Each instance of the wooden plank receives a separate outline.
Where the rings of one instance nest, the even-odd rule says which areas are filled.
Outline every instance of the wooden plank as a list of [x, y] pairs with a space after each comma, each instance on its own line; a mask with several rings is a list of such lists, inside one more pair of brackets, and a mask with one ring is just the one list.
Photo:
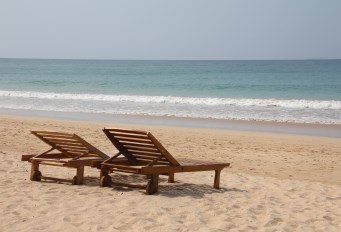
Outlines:
[[138, 164], [137, 163], [137, 161], [128, 151], [120, 142], [116, 140], [108, 130], [104, 129], [103, 130], [103, 131], [115, 147], [127, 158], [132, 165]]
[[154, 159], [148, 164], [147, 165], [147, 166], [151, 166], [157, 163], [161, 158], [162, 157], [159, 157]]
[[137, 160], [141, 161], [145, 161], [147, 162], [157, 159], [159, 164], [168, 165], [170, 165], [170, 162], [166, 160], [162, 159], [162, 157], [148, 157], [141, 155], [137, 155], [135, 156]]
[[128, 149], [128, 151], [132, 154], [138, 154], [147, 156], [158, 157], [163, 155], [159, 152], [149, 152], [141, 151], [133, 149]]
[[36, 134], [36, 136], [39, 136], [43, 138], [50, 139], [72, 139], [73, 137], [73, 135], [71, 134], [47, 134], [41, 133], [31, 132]]
[[135, 157], [139, 157], [137, 156], [142, 157], [153, 159], [160, 157], [162, 158], [164, 156], [158, 155], [154, 155], [144, 154], [134, 153], [130, 153]]
[[60, 144], [57, 146], [73, 149], [86, 150], [90, 150], [84, 146], [80, 144], [79, 145], [73, 144]]
[[163, 146], [149, 131], [148, 136], [158, 149], [166, 158], [172, 165], [180, 165], [177, 161]]
[[84, 155], [88, 153], [82, 152], [68, 151], [64, 150], [64, 153], [66, 153], [66, 152], [72, 156], [71, 158], [73, 159], [77, 157], [79, 158], [84, 156]]
[[74, 138], [75, 138], [80, 142], [87, 148], [95, 154], [96, 154], [102, 158], [105, 159], [109, 158], [109, 156], [108, 156], [104, 153], [83, 139], [79, 136], [75, 134], [74, 133]]
[[168, 173], [187, 172], [206, 171], [218, 170], [228, 166], [225, 162], [224, 164], [207, 165], [203, 165], [183, 166], [160, 166], [142, 167], [141, 170], [141, 174], [145, 174], [162, 173]]
[[113, 160], [107, 163], [112, 164], [114, 164], [126, 166], [131, 166], [131, 165], [127, 159], [123, 160], [120, 160], [117, 159]]
[[45, 143], [49, 145], [53, 148], [55, 148], [55, 144], [54, 144], [40, 136], [34, 131], [31, 131], [31, 133], [37, 137], [39, 139]]
[[121, 165], [106, 163], [103, 162], [101, 166], [104, 167], [111, 168], [115, 168], [125, 170], [137, 171], [141, 170], [141, 166], [133, 166]]
[[145, 159], [137, 157], [137, 160], [140, 162], [138, 163], [142, 165], [140, 166], [144, 166], [159, 165], [168, 166], [170, 165], [169, 161], [156, 161], [155, 165], [153, 162], [155, 160], [151, 159]]
[[110, 172], [112, 173], [115, 172], [126, 173], [135, 174], [139, 174], [139, 172], [135, 170], [135, 171], [126, 170], [120, 169], [110, 168]]
[[84, 149], [75, 148], [63, 147], [60, 149], [67, 153], [72, 155], [76, 155], [78, 159], [79, 158], [89, 153], [89, 151], [92, 151], [92, 153], [97, 154], [95, 155], [105, 159], [109, 157], [103, 153], [96, 148], [92, 146], [92, 145], [88, 143], [80, 137], [74, 133], [73, 138], [74, 139], [81, 144], [84, 148]]
[[183, 170], [181, 166], [148, 166], [150, 167], [146, 166], [141, 168], [141, 174], [149, 175], [152, 174], [157, 173], [161, 174], [166, 173], [171, 173], [182, 172], [182, 170]]
[[22, 155], [21, 160], [22, 161], [29, 161], [30, 159], [31, 158], [37, 155], [38, 154], [33, 154], [35, 155]]
[[147, 135], [134, 134], [126, 133], [111, 132], [111, 134], [115, 136], [116, 137], [122, 137], [131, 138], [144, 139], [148, 139]]
[[158, 160], [155, 165], [170, 165], [169, 161], [166, 161]]
[[99, 160], [97, 159], [79, 159], [77, 160], [69, 160], [67, 163], [69, 167], [74, 167], [87, 166], [91, 166], [93, 160], [94, 161]]
[[63, 160], [54, 159], [50, 158], [52, 159], [46, 158], [40, 158], [34, 157], [30, 159], [33, 161], [49, 161], [59, 163], [67, 163], [67, 161]]
[[52, 163], [48, 161], [41, 161], [40, 164], [50, 166], [65, 167], [66, 167], [66, 164], [60, 163]]
[[81, 154], [73, 158], [72, 160], [77, 160], [85, 157], [88, 153], [81, 153]]
[[78, 141], [75, 140], [74, 142], [66, 141], [62, 140], [62, 141], [58, 139], [51, 139], [48, 141], [55, 143], [57, 143], [61, 145], [65, 145], [76, 146], [80, 146], [84, 147], [84, 145]]
[[47, 140], [57, 140], [64, 141], [68, 141], [72, 142], [73, 141], [77, 141], [71, 137], [54, 136], [53, 136], [43, 136], [41, 137]]
[[73, 134], [60, 132], [46, 131], [31, 131], [31, 133], [41, 134], [52, 135], [62, 135], [62, 136], [64, 135], [67, 136], [65, 135], [69, 136], [73, 136]]
[[109, 132], [113, 132], [111, 131], [118, 132], [129, 133], [140, 134], [145, 135], [148, 133], [145, 131], [136, 130], [124, 129], [115, 128], [111, 129], [105, 128], [103, 129]]
[[103, 163], [111, 163], [111, 161], [117, 158], [117, 157], [123, 153], [119, 152], [117, 154], [113, 156], [108, 158], [109, 159], [104, 160]]
[[100, 169], [101, 165], [101, 163], [104, 161], [100, 160], [92, 160], [90, 167]]
[[153, 160], [156, 158], [158, 158], [162, 156], [156, 157], [158, 156], [147, 156], [138, 154], [134, 154], [134, 157], [137, 159]]
[[36, 156], [36, 158], [40, 158], [55, 159], [68, 159], [71, 157], [64, 155], [66, 154], [60, 153], [49, 153], [47, 154], [43, 154]]
[[57, 149], [67, 156], [70, 156], [68, 157], [73, 158], [79, 155], [80, 155], [80, 153], [68, 152], [68, 151], [63, 149], [59, 147], [56, 147]]
[[71, 152], [86, 153], [90, 151], [87, 149], [80, 149], [67, 147], [57, 146], [63, 149], [64, 150], [65, 150], [69, 152], [69, 151]]
[[[41, 140], [49, 145], [54, 149], [57, 149], [57, 144], [55, 142], [45, 138], [37, 133], [38, 132], [32, 131], [31, 133], [33, 134]], [[66, 156], [67, 155], [71, 157], [73, 156], [69, 154], [64, 152]], [[58, 150], [60, 150], [59, 148]]]
[[144, 161], [148, 163], [149, 163], [154, 160], [151, 158], [147, 159], [149, 158], [137, 157], [135, 158], [139, 161]]
[[200, 171], [204, 171], [217, 170], [222, 169], [229, 166], [231, 164], [225, 163], [220, 163], [222, 164], [217, 164], [199, 165], [183, 166], [183, 171], [185, 172]]
[[76, 151], [63, 149], [62, 150], [74, 156], [82, 156], [86, 154], [88, 154], [88, 152], [80, 151]]
[[133, 153], [134, 157], [138, 158], [142, 158], [150, 160], [158, 159], [162, 161], [167, 162], [169, 164], [171, 163], [162, 156], [151, 156], [140, 154], [134, 154]]
[[96, 158], [98, 159], [105, 160], [95, 154], [86, 154], [81, 157], [82, 158]]
[[116, 137], [114, 138], [121, 142], [129, 142], [141, 144], [153, 144], [153, 142], [149, 140], [135, 139], [131, 138], [119, 137], [114, 136]]
[[67, 139], [53, 138], [49, 139], [47, 138], [43, 138], [51, 142], [57, 143], [70, 144], [81, 144], [80, 142], [74, 139]]
[[56, 139], [52, 139], [47, 141], [52, 144], [53, 144], [54, 147], [61, 146], [81, 146], [81, 144], [76, 141], [63, 141]]
[[129, 151], [129, 149], [141, 151], [152, 152], [158, 152], [157, 148], [153, 147], [141, 147], [137, 145], [133, 146], [135, 145], [124, 145], [124, 147], [128, 149]]
[[47, 139], [71, 139], [74, 137], [71, 135], [55, 135], [41, 134], [37, 134]]
[[59, 150], [64, 151], [62, 152], [67, 153], [72, 156], [73, 159], [75, 156], [83, 155], [85, 153], [83, 152], [70, 151], [63, 149], [60, 148]]
[[160, 164], [165, 164], [170, 165], [169, 161], [162, 159], [162, 157], [149, 157], [141, 155], [137, 155], [134, 157], [140, 161], [142, 160], [149, 161], [158, 159], [156, 160], [160, 161]]
[[154, 144], [144, 144], [138, 143], [124, 142], [120, 142], [121, 145], [125, 146], [129, 145], [127, 146], [137, 146], [147, 148], [152, 148], [157, 149]]

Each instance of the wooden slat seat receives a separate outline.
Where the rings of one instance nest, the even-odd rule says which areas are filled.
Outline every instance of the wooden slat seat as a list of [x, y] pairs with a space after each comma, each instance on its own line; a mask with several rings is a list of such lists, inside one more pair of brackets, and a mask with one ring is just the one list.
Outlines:
[[73, 180], [67, 181], [76, 184], [82, 184], [84, 175], [84, 166], [91, 166], [93, 161], [103, 161], [109, 158], [108, 156], [87, 142], [76, 134], [72, 134], [59, 132], [45, 131], [31, 131], [31, 133], [51, 147], [49, 150], [37, 155], [22, 155], [22, 161], [28, 161], [32, 163], [31, 172], [31, 180], [39, 181], [42, 179], [57, 180], [64, 181], [66, 180], [50, 177], [44, 177], [39, 170], [39, 165], [59, 166], [77, 169], [76, 175]]
[[[210, 171], [215, 171], [214, 188], [219, 188], [220, 180], [220, 173], [222, 169], [229, 166], [229, 163], [225, 163], [187, 159], [175, 159], [150, 132], [126, 129], [103, 129], [103, 131], [119, 152], [114, 156], [107, 159], [100, 166], [101, 170], [100, 181], [100, 185], [103, 187], [114, 185], [133, 187], [131, 184], [113, 182], [109, 174], [118, 171], [135, 173], [148, 176], [150, 180], [146, 186], [146, 190], [147, 194], [152, 194], [158, 191], [158, 176], [161, 174], [165, 174], [169, 176], [168, 182], [174, 182], [174, 173], [183, 172]], [[125, 158], [122, 162], [122, 156]]]

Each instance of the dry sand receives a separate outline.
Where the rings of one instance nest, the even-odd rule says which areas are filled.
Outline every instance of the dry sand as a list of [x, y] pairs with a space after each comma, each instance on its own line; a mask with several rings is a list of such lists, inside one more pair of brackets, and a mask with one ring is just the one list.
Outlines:
[[[253, 230], [266, 231], [341, 231], [341, 139], [292, 135], [217, 130], [136, 125], [121, 125], [36, 118], [28, 118], [2, 115], [0, 119], [0, 158], [2, 162], [0, 166], [0, 231], [183, 231], [249, 231]], [[113, 147], [100, 130], [104, 127], [121, 127], [148, 130], [154, 134], [175, 157], [203, 159], [209, 159], [231, 163], [231, 168], [224, 169], [221, 176], [221, 190], [212, 189], [213, 172], [182, 173], [175, 176], [176, 183], [168, 184], [165, 177], [161, 177], [159, 193], [151, 196], [145, 195], [143, 190], [124, 188], [98, 188], [98, 173], [97, 169], [85, 168], [85, 184], [81, 186], [52, 182], [30, 182], [29, 177], [30, 163], [20, 161], [21, 154], [41, 153], [48, 147], [30, 134], [30, 130], [50, 130], [77, 133], [103, 151], [114, 153]], [[75, 171], [71, 169], [46, 166], [41, 166], [42, 173], [71, 179]], [[124, 178], [145, 181], [141, 178], [117, 174], [117, 179]]]

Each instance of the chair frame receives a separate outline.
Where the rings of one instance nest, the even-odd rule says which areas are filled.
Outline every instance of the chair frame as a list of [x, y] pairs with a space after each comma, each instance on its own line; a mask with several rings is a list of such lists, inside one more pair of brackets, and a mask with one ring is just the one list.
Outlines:
[[[186, 172], [211, 171], [215, 171], [215, 174], [213, 188], [220, 189], [220, 174], [222, 169], [229, 166], [229, 163], [219, 163], [189, 159], [175, 159], [150, 132], [126, 129], [108, 129], [104, 128], [103, 131], [119, 152], [115, 155], [107, 159], [103, 162], [93, 162], [93, 166], [96, 166], [101, 169], [100, 176], [100, 187], [118, 186], [122, 186], [146, 189], [146, 194], [153, 194], [158, 191], [159, 175], [168, 175], [168, 182], [173, 183], [175, 173]], [[143, 185], [114, 182], [109, 174], [113, 172], [123, 172], [146, 175], [149, 180], [147, 185]]]
[[[93, 161], [101, 162], [109, 158], [108, 156], [90, 144], [79, 136], [75, 134], [47, 131], [31, 131], [31, 133], [51, 147], [51, 148], [41, 154], [27, 155], [22, 155], [21, 161], [27, 161], [31, 163], [31, 168], [30, 181], [41, 181], [41, 179], [66, 182], [69, 182], [75, 185], [83, 184], [84, 174], [84, 166], [91, 166]], [[76, 169], [76, 174], [72, 180], [58, 178], [46, 176], [43, 176], [39, 169], [39, 165], [44, 165], [61, 167], [74, 168]]]

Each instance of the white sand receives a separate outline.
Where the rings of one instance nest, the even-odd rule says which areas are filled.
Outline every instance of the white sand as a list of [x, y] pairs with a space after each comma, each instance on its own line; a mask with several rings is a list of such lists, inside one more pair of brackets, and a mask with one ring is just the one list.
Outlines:
[[[221, 190], [212, 189], [213, 172], [203, 172], [176, 174], [176, 184], [168, 184], [165, 177], [161, 177], [159, 192], [153, 196], [145, 195], [143, 190], [124, 188], [98, 188], [98, 170], [89, 168], [85, 170], [85, 184], [81, 186], [52, 182], [30, 182], [29, 177], [30, 163], [20, 161], [21, 155], [45, 151], [47, 147], [35, 137], [29, 134], [30, 130], [43, 129], [77, 133], [103, 151], [113, 151], [112, 146], [101, 131], [105, 124], [7, 116], [0, 116], [0, 157], [3, 162], [0, 168], [0, 231], [187, 231], [249, 231], [253, 230], [266, 231], [341, 231], [341, 139], [301, 136], [199, 129], [160, 127], [153, 126], [105, 125], [151, 130], [175, 157], [188, 157], [202, 159], [212, 159], [224, 162], [231, 162], [232, 168], [225, 169], [221, 174]], [[60, 177], [72, 178], [75, 171], [70, 169], [46, 166], [41, 166], [41, 172]], [[144, 181], [141, 177], [136, 177], [117, 174], [115, 178], [121, 179], [125, 178]]]

